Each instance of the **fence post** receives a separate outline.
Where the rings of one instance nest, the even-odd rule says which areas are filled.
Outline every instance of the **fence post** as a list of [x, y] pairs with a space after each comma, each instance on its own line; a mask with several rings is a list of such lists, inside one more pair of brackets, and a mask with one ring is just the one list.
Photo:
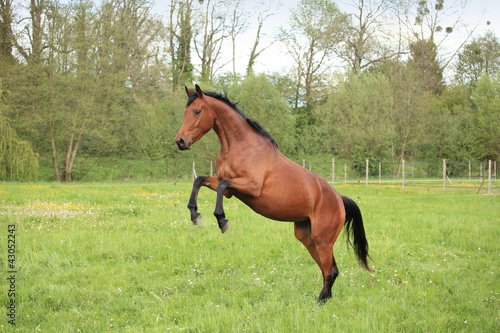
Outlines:
[[446, 161], [447, 160], [443, 159], [443, 191], [445, 191], [446, 187]]
[[402, 163], [402, 187], [404, 191], [405, 189], [405, 161], [403, 158]]
[[345, 163], [345, 169], [344, 167], [345, 171], [344, 177], [345, 181], [345, 184], [347, 184], [347, 163]]
[[303, 164], [302, 165], [304, 169], [305, 167], [305, 159], [303, 159]]
[[368, 187], [369, 171], [369, 161], [367, 158], [366, 163], [366, 187]]
[[412, 185], [414, 185], [414, 162], [411, 163], [412, 169]]
[[312, 171], [312, 167], [311, 166], [312, 162], [309, 162], [309, 171]]
[[471, 183], [471, 161], [469, 161], [469, 183]]
[[335, 159], [333, 156], [332, 161], [332, 187], [335, 187]]
[[213, 161], [210, 161], [210, 176], [213, 177]]
[[197, 177], [196, 171], [195, 168], [195, 161], [193, 161], [193, 166], [192, 164], [193, 170], [193, 179], [194, 181]]
[[491, 179], [492, 163], [491, 158], [488, 162], [488, 195], [491, 195]]
[[379, 185], [381, 185], [381, 162], [379, 162]]

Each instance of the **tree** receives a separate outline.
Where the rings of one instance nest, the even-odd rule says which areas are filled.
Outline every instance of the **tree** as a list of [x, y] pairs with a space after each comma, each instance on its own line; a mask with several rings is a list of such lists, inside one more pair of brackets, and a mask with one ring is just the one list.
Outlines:
[[464, 46], [463, 50], [459, 53], [457, 63], [455, 67], [455, 79], [458, 81], [468, 85], [472, 88], [474, 88], [481, 77], [485, 73], [491, 76], [496, 74], [500, 67], [500, 43], [494, 33], [490, 31], [481, 37], [475, 38], [469, 43]]
[[29, 142], [24, 140], [20, 140], [15, 132], [1, 116], [0, 119], [0, 180], [36, 180], [39, 163], [38, 165], [38, 155], [33, 150]]
[[484, 60], [481, 54], [480, 44], [473, 42], [465, 46], [458, 56], [458, 62], [455, 69], [455, 78], [457, 81], [469, 86], [473, 89], [482, 75], [483, 71], [484, 64]]
[[[392, 150], [393, 159], [400, 162], [406, 159], [408, 151], [416, 153], [419, 143], [425, 136], [427, 122], [424, 121], [432, 108], [434, 101], [433, 95], [415, 67], [399, 62], [391, 62], [387, 71], [391, 86], [393, 105], [393, 109], [389, 118], [394, 127], [396, 134]], [[400, 169], [397, 170], [399, 175]]]
[[465, 86], [457, 84], [452, 86], [445, 90], [440, 96], [436, 97], [432, 107], [432, 111], [425, 115], [426, 134], [421, 140], [420, 149], [424, 158], [428, 160], [441, 160], [444, 158], [450, 161], [464, 161], [479, 160], [483, 158], [481, 144], [477, 138], [477, 133], [473, 120], [474, 118], [472, 104], [470, 98], [470, 91]]
[[[5, 80], [7, 89], [11, 91], [11, 98], [12, 102], [6, 114], [13, 129], [20, 137], [29, 138], [34, 143], [35, 149], [39, 151], [42, 146], [46, 146], [46, 141], [41, 139], [47, 134], [43, 125], [44, 119], [48, 114], [44, 112], [48, 101], [47, 83], [51, 69], [47, 65], [48, 52], [51, 46], [47, 33], [47, 26], [54, 21], [54, 14], [58, 7], [50, 2], [42, 0], [30, 0], [29, 16], [20, 18], [19, 22], [23, 24], [22, 29], [11, 25], [8, 29], [11, 41], [21, 59], [21, 63], [9, 66], [9, 72]], [[15, 29], [20, 33], [14, 33]], [[17, 15], [12, 13], [13, 18]]]
[[207, 83], [211, 83], [215, 74], [223, 66], [216, 66], [220, 59], [223, 43], [230, 35], [230, 29], [226, 20], [228, 16], [229, 7], [222, 1], [218, 1], [206, 0], [205, 8], [199, 14], [203, 19], [198, 25], [198, 35], [202, 37], [199, 39], [194, 39], [195, 48], [198, 56], [201, 62], [201, 80]]
[[[405, 29], [401, 33], [408, 33], [408, 44], [418, 48], [423, 48], [427, 50], [428, 56], [432, 52], [437, 53], [443, 46], [444, 42], [458, 30], [462, 21], [462, 15], [466, 14], [466, 10], [467, 0], [458, 2], [439, 0], [430, 1], [428, 0], [419, 0], [401, 1], [398, 5], [393, 7], [399, 20], [400, 25]], [[466, 30], [465, 36], [460, 44], [456, 46], [445, 56], [441, 55], [441, 59], [436, 58], [441, 70], [445, 70], [467, 41], [472, 35], [475, 29], [475, 27], [469, 31]]]
[[308, 113], [310, 113], [315, 99], [313, 92], [320, 85], [324, 84], [324, 80], [325, 72], [328, 68], [327, 63], [333, 52], [333, 47], [341, 41], [345, 35], [345, 31], [347, 20], [347, 16], [340, 11], [333, 1], [327, 0], [301, 0], [295, 9], [292, 10], [288, 28], [281, 28], [279, 38], [286, 46], [289, 54], [293, 57], [295, 65], [297, 88], [296, 93], [297, 97], [295, 107], [297, 109], [299, 105], [300, 94], [304, 96], [303, 102]]
[[[169, 175], [169, 169], [172, 169], [172, 176], [176, 178], [176, 170], [178, 170], [179, 161], [181, 156], [180, 152], [175, 143], [174, 138], [182, 125], [184, 116], [183, 111], [186, 105], [186, 94], [183, 87], [178, 86], [173, 90], [171, 94], [166, 94], [159, 102], [158, 106], [160, 110], [162, 110], [160, 122], [154, 123], [150, 123], [151, 126], [156, 126], [160, 127], [165, 124], [164, 128], [159, 128], [160, 132], [153, 132], [156, 134], [152, 138], [153, 141], [157, 141], [160, 136], [164, 136], [163, 148], [163, 156], [165, 159], [166, 168], [165, 174], [168, 179]], [[149, 134], [142, 139], [144, 140], [148, 140]], [[205, 140], [202, 140], [198, 143], [202, 144]], [[194, 144], [193, 149], [198, 148]]]
[[484, 148], [484, 158], [489, 159], [497, 159], [500, 155], [500, 81], [498, 74], [491, 77], [485, 73], [482, 78], [478, 81], [476, 89], [473, 93], [472, 98], [475, 108], [475, 131], [477, 138]]
[[385, 75], [389, 80], [393, 106], [388, 119], [392, 124], [395, 132], [394, 140], [391, 144], [391, 154], [394, 161], [401, 161], [405, 159], [418, 157], [418, 148], [420, 143], [428, 137], [427, 132], [430, 123], [425, 120], [430, 119], [429, 115], [432, 111], [433, 106], [437, 97], [428, 88], [425, 82], [419, 74], [416, 68], [404, 62], [393, 60], [388, 60], [381, 63], [372, 69]]
[[259, 44], [261, 43], [262, 33], [262, 29], [266, 20], [273, 15], [270, 11], [270, 9], [273, 4], [271, 2], [267, 7], [263, 7], [265, 3], [263, 2], [258, 4], [258, 25], [257, 29], [254, 43], [251, 50], [246, 70], [246, 74], [250, 75], [254, 73], [253, 67], [257, 58], [261, 55], [263, 51], [270, 47], [273, 43], [270, 44], [259, 50]]
[[286, 102], [281, 95], [279, 90], [273, 85], [269, 77], [265, 74], [260, 74], [256, 75], [250, 74], [245, 77], [242, 81], [236, 81], [231, 85], [227, 87], [227, 94], [233, 101], [237, 101], [241, 109], [246, 113], [248, 117], [256, 120], [274, 137], [282, 152], [291, 154], [295, 149], [294, 120], [290, 106]]
[[351, 6], [356, 11], [349, 16], [349, 22], [344, 41], [338, 44], [335, 48], [335, 53], [348, 64], [354, 74], [365, 68], [383, 60], [389, 59], [399, 54], [397, 50], [393, 51], [387, 46], [389, 41], [388, 35], [383, 32], [385, 23], [384, 19], [386, 15], [390, 10], [393, 4], [391, 0], [352, 0]]
[[442, 92], [444, 88], [443, 73], [443, 69], [437, 58], [437, 48], [432, 39], [420, 39], [410, 44], [410, 57], [408, 61], [408, 66], [414, 70], [415, 75], [417, 75], [427, 89], [435, 94], [438, 94]]
[[[42, 53], [35, 57], [34, 46], [26, 49], [26, 68], [20, 65], [20, 74], [10, 86], [17, 86], [14, 93], [17, 99], [16, 112], [12, 112], [19, 133], [27, 136], [37, 143], [37, 149], [49, 153], [52, 157], [55, 180], [72, 181], [76, 165], [83, 167], [76, 161], [80, 152], [100, 156], [114, 150], [116, 154], [130, 153], [138, 150], [134, 135], [133, 117], [147, 111], [144, 101], [152, 101], [151, 95], [158, 95], [158, 82], [162, 80], [163, 69], [158, 54], [159, 33], [163, 28], [150, 12], [150, 2], [142, 0], [105, 1], [100, 8], [94, 8], [92, 0], [80, 0], [67, 5], [49, 4], [36, 1], [47, 6], [34, 10], [44, 23]], [[32, 36], [32, 24], [25, 28], [24, 34]]]
[[6, 104], [7, 94], [2, 88], [2, 82], [0, 79], [0, 180], [35, 180], [37, 177], [38, 165], [39, 167], [38, 156], [33, 150], [31, 144], [27, 141], [19, 139], [16, 133], [7, 122], [3, 115], [6, 111], [8, 107]]
[[162, 84], [167, 81], [169, 74], [165, 66], [160, 50], [163, 26], [159, 20], [151, 11], [152, 2], [143, 0], [126, 0], [119, 2], [111, 2], [100, 9], [97, 21], [98, 31], [97, 35], [99, 39], [96, 54], [96, 61], [102, 70], [96, 73], [99, 77], [99, 85], [96, 106], [104, 110], [103, 131], [100, 135], [104, 135], [103, 140], [113, 142], [118, 149], [115, 153], [124, 157], [130, 157], [151, 156], [151, 151], [143, 150], [137, 138], [142, 132], [138, 119], [150, 116], [151, 112], [156, 112], [159, 97], [164, 93]]
[[46, 15], [46, 12], [54, 5], [48, 0], [30, 0], [29, 12], [31, 16], [20, 19], [21, 22], [26, 21], [30, 24], [26, 24], [17, 37], [11, 31], [10, 34], [12, 41], [17, 50], [29, 65], [38, 65], [42, 63], [42, 53], [48, 48], [48, 44], [46, 42], [45, 28], [48, 20], [50, 20], [50, 15]]
[[15, 60], [12, 54], [13, 49], [12, 34], [12, 0], [0, 0], [0, 64], [13, 64]]
[[373, 161], [381, 161], [390, 158], [391, 145], [395, 137], [395, 130], [390, 120], [393, 112], [393, 98], [389, 81], [382, 73], [358, 73], [351, 72], [341, 79], [341, 84], [330, 91], [327, 101], [317, 110], [316, 118], [321, 119], [317, 124], [317, 135], [316, 144], [324, 147], [323, 153], [335, 153], [349, 160], [362, 161], [369, 159]]
[[168, 25], [169, 33], [169, 51], [173, 68], [172, 75], [173, 85], [176, 86], [180, 84], [184, 84], [191, 83], [193, 79], [193, 71], [194, 67], [191, 61], [191, 45], [193, 38], [192, 16], [193, 10], [193, 0], [185, 0], [181, 1], [177, 0], [171, 0], [169, 21]]
[[241, 6], [241, 0], [236, 0], [234, 4], [230, 10], [230, 19], [229, 36], [231, 40], [232, 50], [232, 65], [233, 75], [236, 75], [236, 40], [237, 36], [244, 32], [248, 27], [248, 15], [239, 10]]

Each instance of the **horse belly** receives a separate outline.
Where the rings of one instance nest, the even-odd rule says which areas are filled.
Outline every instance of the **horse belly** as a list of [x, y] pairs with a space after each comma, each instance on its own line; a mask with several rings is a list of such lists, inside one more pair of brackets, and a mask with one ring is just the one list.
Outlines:
[[258, 197], [252, 197], [237, 193], [233, 193], [238, 198], [256, 212], [268, 218], [279, 221], [299, 222], [309, 219], [314, 208], [314, 196], [309, 186], [304, 183], [304, 179], [289, 179], [285, 181], [280, 181], [279, 177], [265, 182], [261, 195]]
[[275, 201], [266, 200], [260, 197], [258, 198], [252, 198], [243, 196], [239, 197], [237, 194], [236, 196], [254, 211], [259, 214], [264, 216], [270, 219], [279, 221], [296, 222], [303, 221], [308, 219], [308, 215], [304, 209], [300, 207], [300, 202], [295, 202], [295, 206], [290, 205], [290, 202], [283, 203]]

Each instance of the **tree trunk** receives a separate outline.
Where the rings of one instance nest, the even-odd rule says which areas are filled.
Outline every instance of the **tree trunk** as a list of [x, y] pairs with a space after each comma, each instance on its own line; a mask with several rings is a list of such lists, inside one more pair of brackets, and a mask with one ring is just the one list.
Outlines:
[[408, 128], [404, 136], [402, 145], [401, 150], [401, 152], [398, 165], [397, 177], [399, 177], [401, 173], [401, 165], [405, 155], [405, 149], [409, 132], [409, 128]]
[[14, 61], [12, 54], [13, 45], [11, 37], [12, 25], [12, 19], [11, 0], [0, 0], [0, 15], [1, 19], [0, 26], [0, 57], [8, 63], [10, 63]]
[[43, 37], [42, 14], [45, 7], [45, 0], [31, 0], [30, 10], [32, 22], [32, 36], [31, 41], [32, 47], [31, 60], [34, 65], [41, 64], [42, 53], [45, 48], [43, 44]]
[[56, 181], [60, 181], [60, 177], [59, 168], [57, 160], [56, 145], [55, 146], [54, 133], [53, 125], [54, 124], [50, 123], [50, 136], [52, 152], [52, 156], [53, 166], [55, 174]]

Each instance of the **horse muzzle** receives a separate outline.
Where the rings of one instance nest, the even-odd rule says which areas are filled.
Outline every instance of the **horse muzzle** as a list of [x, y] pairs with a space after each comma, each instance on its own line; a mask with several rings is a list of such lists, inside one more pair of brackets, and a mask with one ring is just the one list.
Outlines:
[[176, 144], [177, 144], [179, 149], [182, 150], [186, 150], [191, 148], [192, 144], [192, 139], [186, 139], [182, 137], [180, 137], [180, 138], [176, 140]]

